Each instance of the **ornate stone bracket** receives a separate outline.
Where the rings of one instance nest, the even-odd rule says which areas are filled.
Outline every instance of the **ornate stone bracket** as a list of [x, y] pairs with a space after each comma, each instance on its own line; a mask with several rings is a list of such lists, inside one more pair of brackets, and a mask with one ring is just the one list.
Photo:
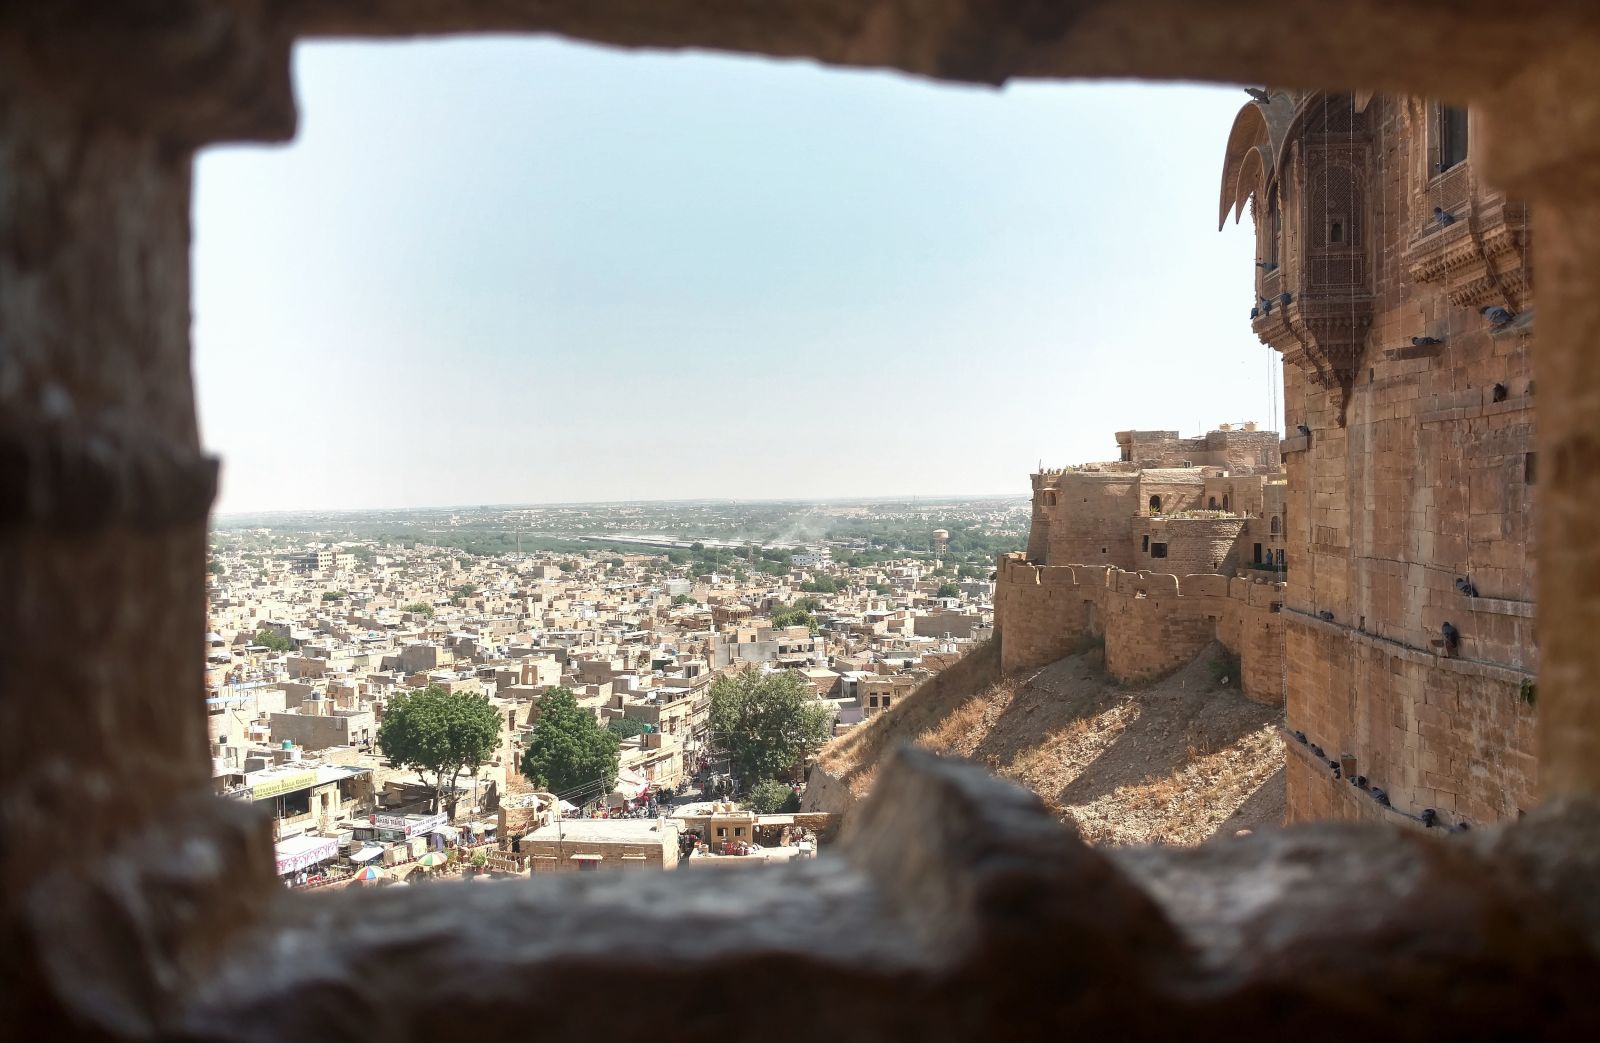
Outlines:
[[1520, 311], [1529, 297], [1531, 280], [1528, 252], [1528, 215], [1526, 206], [1501, 200], [1477, 213], [1469, 212], [1448, 227], [1434, 228], [1412, 240], [1405, 257], [1409, 276], [1417, 282], [1443, 284], [1453, 305], [1474, 309], [1498, 303]]

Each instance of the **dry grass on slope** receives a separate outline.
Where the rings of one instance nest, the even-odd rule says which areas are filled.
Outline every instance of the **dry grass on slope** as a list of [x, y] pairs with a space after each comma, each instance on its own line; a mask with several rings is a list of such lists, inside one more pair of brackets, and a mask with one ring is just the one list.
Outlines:
[[[1068, 657], [1033, 674], [1008, 677], [964, 699], [945, 699], [944, 715], [932, 723], [897, 720], [893, 733], [927, 747], [971, 758], [1037, 792], [1063, 820], [1075, 824], [1085, 838], [1098, 844], [1161, 843], [1194, 844], [1212, 835], [1281, 823], [1283, 749], [1275, 729], [1281, 711], [1248, 701], [1235, 688], [1218, 685], [1213, 665], [1222, 653], [1213, 646], [1179, 672], [1159, 682], [1137, 687], [1120, 687], [1104, 679], [1098, 651]], [[870, 784], [871, 764], [856, 763], [851, 789]], [[886, 749], [887, 729], [876, 745]]]

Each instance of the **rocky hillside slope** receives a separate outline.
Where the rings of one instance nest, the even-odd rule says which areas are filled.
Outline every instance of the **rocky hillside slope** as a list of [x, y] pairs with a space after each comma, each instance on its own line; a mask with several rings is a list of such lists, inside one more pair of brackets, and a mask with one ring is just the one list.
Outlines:
[[826, 747], [813, 774], [807, 804], [822, 810], [844, 811], [869, 789], [879, 758], [895, 745], [909, 742], [973, 759], [1035, 791], [1057, 815], [1095, 844], [1198, 843], [1212, 836], [1281, 823], [1283, 812], [1283, 748], [1275, 728], [1282, 710], [1253, 703], [1240, 695], [1223, 651], [1213, 646], [1175, 674], [1149, 685], [1120, 686], [1105, 678], [1098, 649], [1071, 656], [1035, 672], [963, 685], [954, 682], [985, 674], [977, 667], [936, 687], [925, 685], [892, 711]]

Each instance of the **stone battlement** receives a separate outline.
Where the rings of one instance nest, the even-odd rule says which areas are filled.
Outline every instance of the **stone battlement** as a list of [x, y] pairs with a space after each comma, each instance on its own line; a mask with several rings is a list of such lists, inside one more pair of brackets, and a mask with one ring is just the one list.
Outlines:
[[1180, 667], [1215, 639], [1241, 660], [1240, 688], [1252, 699], [1266, 703], [1282, 703], [1282, 583], [1209, 574], [1185, 575], [1128, 571], [1109, 566], [1035, 565], [1016, 552], [999, 558], [995, 602], [1003, 671], [1041, 666], [1072, 652], [1089, 640], [1104, 639], [1107, 673], [1122, 682], [1151, 680]]

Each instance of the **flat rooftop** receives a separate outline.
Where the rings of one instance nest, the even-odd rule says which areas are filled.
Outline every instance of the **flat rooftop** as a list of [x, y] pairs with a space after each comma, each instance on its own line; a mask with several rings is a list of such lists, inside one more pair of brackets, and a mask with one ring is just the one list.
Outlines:
[[664, 835], [677, 836], [678, 825], [670, 821], [660, 829], [655, 819], [567, 819], [540, 827], [526, 836], [530, 839], [544, 841], [560, 839], [582, 842], [610, 842], [644, 844], [659, 843]]

